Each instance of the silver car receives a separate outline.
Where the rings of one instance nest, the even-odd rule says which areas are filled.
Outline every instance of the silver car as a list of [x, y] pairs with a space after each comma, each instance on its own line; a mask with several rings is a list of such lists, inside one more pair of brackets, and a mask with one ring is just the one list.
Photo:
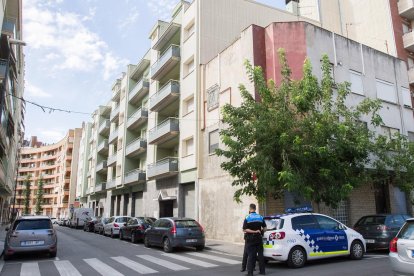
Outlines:
[[36, 252], [46, 252], [52, 257], [56, 257], [57, 249], [57, 238], [55, 230], [53, 228], [51, 220], [48, 216], [23, 216], [17, 218], [12, 224], [10, 228], [6, 228], [7, 233], [6, 236], [4, 248], [4, 260], [8, 260], [12, 256], [17, 253]]
[[114, 217], [110, 217], [107, 223], [103, 226], [104, 230], [104, 234], [105, 236], [108, 235], [112, 238], [119, 235], [120, 228], [132, 217], [124, 216], [112, 216]]
[[394, 275], [414, 276], [414, 217], [406, 221], [397, 235], [390, 243], [390, 250], [389, 257]]

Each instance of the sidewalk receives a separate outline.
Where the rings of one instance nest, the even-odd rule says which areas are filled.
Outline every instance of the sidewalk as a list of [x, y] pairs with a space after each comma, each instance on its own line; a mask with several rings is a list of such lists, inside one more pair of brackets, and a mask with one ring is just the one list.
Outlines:
[[244, 243], [238, 243], [228, 242], [220, 240], [206, 239], [206, 243], [205, 248], [208, 251], [212, 251], [230, 255], [242, 257], [243, 256], [244, 248]]
[[6, 237], [6, 233], [7, 233], [5, 230], [6, 227], [10, 225], [7, 224], [3, 224], [5, 225], [0, 225], [0, 256], [4, 255], [3, 254], [4, 246], [4, 242]]

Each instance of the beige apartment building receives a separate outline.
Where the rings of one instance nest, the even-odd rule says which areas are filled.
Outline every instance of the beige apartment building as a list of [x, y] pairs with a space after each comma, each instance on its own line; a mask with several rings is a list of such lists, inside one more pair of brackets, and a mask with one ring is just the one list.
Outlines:
[[37, 141], [37, 137], [32, 137], [28, 145], [22, 148], [20, 153], [19, 172], [17, 180], [15, 207], [21, 216], [24, 208], [24, 192], [25, 188], [24, 181], [30, 176], [30, 188], [31, 192], [29, 208], [29, 214], [35, 214], [36, 195], [38, 190], [38, 183], [39, 179], [43, 180], [43, 194], [42, 214], [58, 218], [69, 217], [69, 207], [75, 203], [75, 194], [78, 166], [78, 162], [72, 160], [79, 155], [79, 146], [82, 133], [82, 129], [68, 130], [67, 135], [60, 141], [51, 145], [46, 145]]
[[[214, 154], [214, 150], [220, 146], [219, 130], [223, 127], [220, 122], [220, 108], [227, 103], [239, 105], [241, 100], [237, 87], [241, 82], [254, 92], [242, 66], [245, 59], [265, 68], [267, 78], [277, 79], [277, 48], [282, 46], [288, 50], [288, 56], [298, 57], [293, 64], [295, 77], [301, 77], [300, 68], [306, 56], [311, 56], [316, 71], [322, 53], [328, 53], [334, 64], [336, 81], [350, 80], [356, 88], [351, 101], [359, 101], [364, 97], [376, 97], [391, 103], [383, 112], [387, 122], [379, 131], [385, 134], [397, 131], [406, 134], [414, 133], [411, 104], [407, 98], [409, 94], [407, 76], [404, 64], [395, 58], [331, 32], [321, 29], [321, 22], [247, 0], [196, 0], [191, 2], [179, 1], [169, 22], [157, 21], [149, 34], [149, 49], [136, 64], [127, 66], [126, 70], [112, 85], [110, 102], [96, 110], [92, 119], [90, 136], [85, 126], [82, 141], [89, 144], [89, 148], [79, 160], [89, 158], [82, 171], [78, 171], [78, 179], [82, 174], [85, 180], [78, 183], [81, 206], [94, 208], [96, 215], [106, 216], [121, 215], [163, 217], [168, 216], [186, 216], [198, 219], [206, 229], [207, 237], [235, 241], [242, 240], [241, 224], [247, 212], [249, 202], [257, 203], [255, 199], [246, 197], [240, 205], [233, 200], [235, 188], [231, 186], [232, 178], [220, 168], [221, 159]], [[376, 213], [375, 196], [365, 207], [356, 196], [336, 211], [316, 205], [317, 210], [330, 214], [347, 223], [352, 223], [360, 214], [351, 210], [363, 210]], [[265, 214], [277, 213], [293, 204], [292, 195], [286, 194], [284, 200], [275, 201], [270, 196], [266, 203], [260, 205], [260, 211]], [[402, 210], [407, 208], [405, 197], [399, 190], [389, 186], [391, 210]], [[359, 193], [375, 194], [374, 187], [365, 187]]]
[[0, 9], [0, 13], [1, 33], [0, 38], [1, 42], [0, 53], [0, 223], [9, 222], [11, 208], [18, 164], [18, 152], [23, 139], [25, 103], [17, 98], [23, 97], [24, 87], [24, 60], [22, 34], [22, 0], [3, 0]]

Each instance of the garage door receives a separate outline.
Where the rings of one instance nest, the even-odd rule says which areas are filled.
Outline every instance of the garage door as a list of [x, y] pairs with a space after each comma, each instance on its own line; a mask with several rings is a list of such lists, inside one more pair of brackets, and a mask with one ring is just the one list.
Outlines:
[[190, 218], [195, 218], [195, 187], [194, 182], [193, 184], [189, 184], [183, 185], [184, 205], [184, 216]]

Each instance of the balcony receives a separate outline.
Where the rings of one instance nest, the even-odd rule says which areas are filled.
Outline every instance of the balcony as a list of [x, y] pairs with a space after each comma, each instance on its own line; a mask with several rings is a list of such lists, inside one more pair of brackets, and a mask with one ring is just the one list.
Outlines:
[[120, 98], [121, 89], [120, 85], [120, 81], [117, 81], [116, 85], [113, 88], [112, 96], [111, 100], [114, 101], [118, 101]]
[[125, 174], [124, 183], [124, 185], [130, 185], [134, 184], [143, 183], [146, 181], [146, 174], [144, 171], [137, 169], [130, 171]]
[[132, 104], [137, 104], [145, 95], [149, 90], [149, 83], [148, 79], [141, 79], [136, 85], [129, 93], [129, 102]]
[[97, 152], [100, 154], [107, 154], [109, 150], [109, 146], [108, 139], [103, 140], [100, 144], [99, 144], [97, 148]]
[[108, 167], [112, 167], [112, 166], [116, 165], [117, 159], [117, 153], [114, 154], [108, 157], [107, 161], [107, 165]]
[[127, 121], [127, 129], [135, 129], [141, 125], [142, 125], [142, 123], [146, 122], [148, 118], [148, 110], [144, 108], [139, 108], [138, 110], [131, 115], [129, 117]]
[[168, 118], [154, 128], [149, 131], [148, 139], [149, 143], [154, 145], [158, 145], [167, 141], [179, 135], [179, 122], [177, 119], [173, 118]]
[[110, 134], [108, 140], [108, 141], [111, 145], [115, 140], [115, 143], [118, 137], [118, 128], [115, 128]]
[[13, 37], [15, 36], [15, 31], [16, 19], [9, 18], [5, 18], [7, 19], [4, 19], [2, 27], [2, 34], [5, 34], [10, 36]]
[[0, 59], [0, 79], [5, 79], [8, 65], [8, 60], [4, 59]]
[[144, 72], [149, 66], [150, 65], [149, 54], [150, 51], [148, 51], [134, 69], [130, 74], [132, 79], [137, 80], [141, 77]]
[[150, 99], [150, 110], [156, 112], [157, 112], [163, 109], [169, 105], [177, 99], [178, 99], [180, 91], [180, 85], [179, 81], [171, 80], [161, 88], [160, 88], [158, 92], [153, 95]]
[[167, 157], [152, 164], [148, 165], [147, 175], [148, 179], [159, 179], [168, 177], [173, 176], [178, 174], [178, 158], [172, 157]]
[[106, 186], [106, 182], [101, 182], [103, 183], [98, 183], [100, 184], [95, 185], [94, 192], [96, 193], [105, 192]]
[[119, 104], [113, 108], [110, 114], [110, 121], [112, 122], [119, 118], [120, 108]]
[[403, 36], [403, 40], [404, 48], [409, 51], [414, 52], [414, 33], [412, 30], [411, 32], [405, 33]]
[[414, 18], [414, 0], [399, 0], [398, 3], [398, 8], [400, 16], [406, 18], [410, 20], [413, 20]]
[[173, 22], [172, 21], [161, 35], [157, 41], [152, 48], [153, 49], [159, 51], [167, 45], [178, 31], [180, 31], [180, 29], [181, 25]]
[[105, 160], [100, 163], [96, 165], [96, 172], [99, 173], [103, 173], [107, 171], [107, 160]]
[[125, 156], [128, 157], [135, 157], [146, 151], [147, 145], [147, 141], [142, 139], [143, 138], [139, 138], [129, 143], [126, 147], [126, 151]]
[[413, 85], [414, 83], [414, 67], [410, 67], [412, 68], [409, 68], [408, 73], [408, 80], [410, 85]]
[[100, 125], [98, 129], [98, 133], [102, 135], [106, 135], [105, 136], [109, 134], [110, 128], [110, 120], [104, 120]]
[[116, 178], [114, 178], [112, 179], [106, 183], [106, 189], [111, 189], [116, 187]]
[[180, 47], [176, 45], [171, 45], [161, 56], [157, 62], [151, 67], [151, 78], [154, 80], [159, 80], [169, 72], [180, 60]]
[[[0, 159], [0, 187], [6, 184], [6, 176], [5, 171], [6, 173], [7, 169], [6, 163], [4, 164], [2, 159]], [[19, 175], [18, 179], [22, 178]]]

